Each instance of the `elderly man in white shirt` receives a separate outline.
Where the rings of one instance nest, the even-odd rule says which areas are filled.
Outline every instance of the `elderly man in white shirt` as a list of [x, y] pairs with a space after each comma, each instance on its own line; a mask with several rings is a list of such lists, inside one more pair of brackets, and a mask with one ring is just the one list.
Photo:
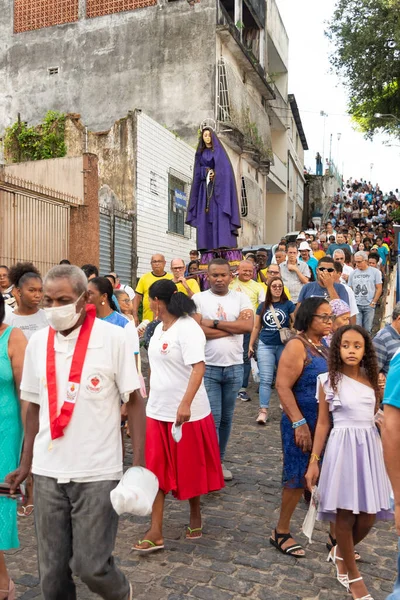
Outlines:
[[289, 243], [287, 250], [287, 259], [285, 263], [280, 264], [280, 271], [283, 282], [290, 292], [291, 300], [295, 303], [297, 302], [300, 292], [304, 285], [310, 281], [311, 277], [311, 273], [310, 269], [306, 263], [299, 260], [298, 250], [295, 243]]
[[19, 469], [6, 476], [12, 490], [25, 479], [30, 470], [33, 456], [32, 471], [35, 477], [35, 516], [42, 595], [43, 600], [75, 600], [76, 592], [72, 574], [79, 576], [92, 592], [107, 600], [127, 600], [132, 597], [132, 589], [126, 577], [116, 565], [112, 556], [118, 527], [118, 517], [111, 505], [110, 494], [122, 476], [122, 443], [120, 429], [120, 400], [126, 401], [135, 465], [144, 465], [145, 412], [143, 400], [137, 391], [140, 385], [133, 356], [133, 343], [123, 329], [95, 318], [95, 308], [87, 304], [87, 280], [82, 270], [75, 266], [61, 265], [50, 270], [45, 278], [43, 303], [50, 326], [35, 333], [28, 342], [21, 385], [21, 398], [28, 403], [24, 446]]
[[345, 254], [343, 250], [341, 249], [336, 249], [333, 253], [333, 260], [341, 263], [343, 267], [342, 276], [341, 274], [340, 283], [343, 284], [347, 284], [350, 275], [354, 270], [353, 268], [345, 263]]

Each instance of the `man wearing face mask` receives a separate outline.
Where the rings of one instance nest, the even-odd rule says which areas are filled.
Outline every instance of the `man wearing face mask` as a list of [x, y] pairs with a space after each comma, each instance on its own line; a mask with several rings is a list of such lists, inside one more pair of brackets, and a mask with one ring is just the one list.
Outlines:
[[122, 444], [120, 430], [120, 397], [126, 402], [135, 465], [144, 465], [145, 414], [143, 401], [138, 392], [140, 384], [132, 356], [131, 342], [122, 328], [114, 327], [96, 318], [94, 305], [87, 305], [87, 280], [82, 270], [75, 266], [63, 265], [52, 268], [45, 276], [43, 305], [50, 325], [32, 335], [27, 348], [21, 385], [21, 398], [28, 403], [24, 445], [19, 468], [6, 477], [13, 490], [25, 479], [30, 470], [33, 456], [32, 471], [35, 477], [35, 515], [42, 596], [45, 600], [72, 600], [77, 597], [72, 574], [79, 576], [92, 592], [107, 600], [127, 600], [132, 598], [132, 589], [124, 574], [117, 568], [112, 557], [117, 531], [118, 518], [111, 505], [110, 494], [122, 476]]

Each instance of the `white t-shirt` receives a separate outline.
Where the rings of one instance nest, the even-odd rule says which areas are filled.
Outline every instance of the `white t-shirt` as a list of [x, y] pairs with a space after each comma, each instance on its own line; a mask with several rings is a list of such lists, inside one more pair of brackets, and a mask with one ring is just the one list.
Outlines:
[[[48, 327], [36, 332], [29, 341], [26, 351], [21, 386], [21, 399], [40, 405], [39, 422], [39, 431], [35, 439], [32, 472], [39, 475], [55, 478], [61, 483], [72, 481], [92, 481], [120, 478], [122, 474], [122, 448], [120, 426], [120, 410], [121, 398], [140, 387], [138, 376], [124, 329], [96, 318], [91, 334], [83, 368], [80, 386], [73, 414], [70, 422], [64, 430], [64, 436], [53, 441], [49, 450], [51, 440], [46, 373]], [[80, 329], [76, 328], [67, 337], [57, 332], [54, 342], [56, 366], [56, 379], [58, 394], [58, 415], [65, 397], [73, 354]]]
[[[160, 421], [169, 422], [175, 422], [178, 407], [187, 389], [192, 370], [192, 365], [205, 360], [204, 350], [206, 342], [205, 336], [200, 326], [192, 317], [180, 317], [169, 329], [163, 331], [161, 322], [156, 328], [150, 342], [148, 353], [151, 372], [150, 379], [150, 392], [146, 410], [147, 416]], [[209, 400], [203, 382], [202, 382], [191, 404], [191, 416], [190, 421], [196, 421], [204, 418], [211, 413]]]
[[127, 336], [128, 342], [131, 346], [131, 354], [138, 354], [140, 350], [140, 343], [139, 338], [136, 327], [134, 321], [129, 321], [129, 323], [125, 326], [124, 330]]
[[49, 324], [44, 309], [39, 309], [35, 314], [23, 316], [15, 314], [15, 312], [7, 313], [4, 321], [10, 326], [16, 327], [22, 331], [27, 339], [29, 340], [34, 333], [45, 327], [48, 327]]
[[[250, 299], [246, 294], [241, 293], [231, 290], [225, 295], [220, 295], [214, 294], [211, 289], [194, 295], [191, 299], [195, 302], [197, 309], [197, 313], [201, 314], [204, 319], [231, 321], [237, 320], [241, 312], [248, 309], [253, 309]], [[217, 339], [207, 340], [205, 351], [206, 364], [213, 366], [220, 366], [224, 367], [239, 364], [243, 364], [243, 334], [232, 334], [232, 335]]]
[[350, 315], [351, 317], [355, 316], [359, 313], [356, 301], [354, 292], [346, 283], [342, 283], [342, 284], [345, 288], [348, 294], [350, 311]]
[[[354, 270], [352, 267], [346, 264], [343, 264], [343, 274], [349, 276]], [[347, 282], [342, 276], [339, 281], [342, 284], [347, 283], [348, 279], [347, 278]]]

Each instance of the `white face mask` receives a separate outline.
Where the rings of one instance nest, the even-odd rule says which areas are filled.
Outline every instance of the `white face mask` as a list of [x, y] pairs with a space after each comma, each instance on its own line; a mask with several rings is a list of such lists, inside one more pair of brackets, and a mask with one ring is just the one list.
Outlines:
[[80, 297], [73, 303], [62, 306], [56, 307], [44, 308], [49, 325], [56, 331], [64, 331], [74, 328], [82, 313], [82, 309], [80, 312], [76, 312], [76, 305], [82, 297], [84, 293], [82, 293]]

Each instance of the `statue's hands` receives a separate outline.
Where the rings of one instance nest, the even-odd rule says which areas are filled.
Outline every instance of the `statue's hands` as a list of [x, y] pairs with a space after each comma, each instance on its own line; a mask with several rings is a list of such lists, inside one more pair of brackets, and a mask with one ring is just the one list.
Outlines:
[[215, 173], [213, 169], [210, 169], [209, 171], [209, 175], [210, 181], [213, 181], [215, 176]]

